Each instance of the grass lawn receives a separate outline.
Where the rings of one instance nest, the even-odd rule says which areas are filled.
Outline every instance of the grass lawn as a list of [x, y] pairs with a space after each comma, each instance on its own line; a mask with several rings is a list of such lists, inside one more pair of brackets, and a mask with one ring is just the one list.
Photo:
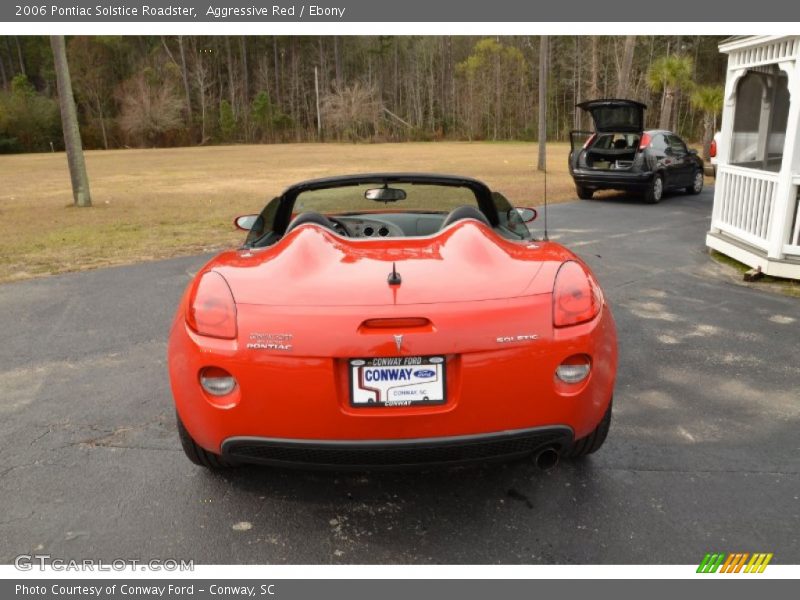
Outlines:
[[[536, 172], [536, 143], [448, 143], [247, 145], [168, 149], [90, 151], [86, 156], [94, 207], [85, 209], [74, 208], [65, 154], [0, 155], [0, 282], [42, 275], [210, 251], [238, 244], [244, 236], [231, 225], [235, 215], [259, 212], [266, 202], [290, 184], [304, 179], [350, 173], [384, 171], [417, 171], [461, 174], [477, 177], [504, 194], [517, 206], [538, 206], [542, 203], [543, 175]], [[548, 144], [548, 198], [552, 203], [574, 199], [574, 188], [567, 169], [568, 144]]]

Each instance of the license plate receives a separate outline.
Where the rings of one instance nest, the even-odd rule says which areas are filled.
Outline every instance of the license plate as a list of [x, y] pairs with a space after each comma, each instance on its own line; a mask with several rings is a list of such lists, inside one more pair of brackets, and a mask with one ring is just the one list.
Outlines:
[[359, 358], [349, 360], [350, 382], [350, 404], [355, 407], [404, 407], [443, 404], [445, 400], [446, 361], [443, 356]]

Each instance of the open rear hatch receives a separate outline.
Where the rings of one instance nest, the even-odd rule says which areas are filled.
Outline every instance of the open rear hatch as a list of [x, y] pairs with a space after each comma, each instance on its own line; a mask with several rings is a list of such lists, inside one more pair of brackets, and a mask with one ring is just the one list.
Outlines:
[[647, 106], [637, 101], [618, 99], [604, 99], [584, 102], [576, 105], [591, 115], [595, 128], [594, 132], [590, 135], [583, 131], [571, 131], [572, 152], [576, 152], [576, 147], [580, 142], [584, 155], [579, 158], [580, 167], [598, 170], [627, 170], [631, 168], [635, 160], [644, 127], [644, 112]]
[[644, 112], [647, 106], [634, 100], [608, 99], [583, 102], [576, 106], [588, 112], [594, 121], [596, 133], [633, 133], [640, 134], [644, 128]]

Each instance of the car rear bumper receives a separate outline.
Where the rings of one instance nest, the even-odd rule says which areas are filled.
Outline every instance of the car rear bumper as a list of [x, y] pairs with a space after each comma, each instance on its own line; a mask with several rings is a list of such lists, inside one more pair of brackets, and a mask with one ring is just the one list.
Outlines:
[[221, 446], [222, 455], [235, 461], [282, 466], [328, 468], [412, 468], [466, 464], [483, 461], [508, 459], [532, 455], [546, 448], [559, 451], [569, 447], [573, 440], [572, 428], [564, 426], [550, 426], [474, 435], [394, 440], [343, 441], [276, 439], [253, 437], [235, 437], [226, 439]]
[[653, 176], [653, 172], [633, 172], [582, 170], [575, 170], [571, 173], [576, 184], [585, 187], [599, 189], [645, 190], [652, 181]]
[[[613, 394], [617, 360], [615, 324], [607, 305], [595, 320], [565, 329], [554, 329], [550, 323], [551, 295], [534, 298], [508, 299], [486, 302], [487, 312], [459, 315], [457, 304], [425, 308], [438, 330], [429, 333], [407, 334], [403, 342], [403, 356], [443, 356], [446, 361], [446, 402], [437, 405], [398, 407], [353, 406], [350, 401], [349, 357], [394, 356], [398, 353], [392, 336], [355, 333], [363, 315], [330, 317], [328, 329], [308, 333], [321, 352], [311, 356], [298, 344], [290, 351], [249, 349], [245, 332], [239, 341], [204, 338], [189, 330], [179, 310], [170, 335], [168, 361], [172, 391], [178, 415], [195, 442], [212, 453], [272, 453], [295, 441], [287, 451], [296, 454], [303, 444], [338, 443], [349, 445], [388, 443], [397, 448], [423, 440], [441, 440], [554, 427], [568, 429], [577, 440], [589, 434], [601, 420]], [[200, 387], [199, 372], [211, 365], [226, 370], [238, 381], [235, 390], [225, 398], [212, 398]], [[574, 353], [589, 355], [592, 367], [589, 376], [580, 384], [564, 385], [554, 377], [557, 366]], [[250, 331], [248, 320], [266, 321], [265, 310], [240, 306], [239, 317], [243, 331]], [[500, 332], [535, 331], [535, 339], [499, 344], [495, 339]], [[241, 450], [240, 439], [267, 440], [266, 450]], [[533, 452], [536, 445], [529, 441], [524, 451]], [[418, 314], [415, 308], [401, 307], [410, 314]], [[262, 442], [247, 445], [266, 447]]]

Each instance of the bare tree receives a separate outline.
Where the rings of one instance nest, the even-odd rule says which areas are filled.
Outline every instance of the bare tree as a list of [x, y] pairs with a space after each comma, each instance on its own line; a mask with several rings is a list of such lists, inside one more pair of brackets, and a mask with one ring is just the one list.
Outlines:
[[629, 96], [630, 78], [636, 42], [636, 36], [629, 35], [625, 37], [623, 57], [618, 76], [618, 82], [616, 92], [616, 98], [626, 98]]
[[182, 125], [182, 113], [184, 102], [175, 82], [168, 77], [159, 78], [152, 69], [148, 68], [141, 71], [123, 84], [120, 96], [121, 103], [119, 124], [123, 131], [141, 143], [152, 146], [157, 144], [162, 136], [180, 129]]
[[325, 96], [322, 101], [322, 112], [326, 123], [330, 124], [337, 132], [354, 142], [361, 138], [366, 137], [372, 133], [376, 127], [381, 115], [381, 103], [377, 98], [375, 89], [357, 82], [351, 86], [336, 91]]
[[64, 36], [51, 36], [51, 47], [53, 51], [62, 124], [73, 193], [74, 204], [79, 207], [91, 207], [91, 198], [75, 104], [66, 53], [65, 41]]

